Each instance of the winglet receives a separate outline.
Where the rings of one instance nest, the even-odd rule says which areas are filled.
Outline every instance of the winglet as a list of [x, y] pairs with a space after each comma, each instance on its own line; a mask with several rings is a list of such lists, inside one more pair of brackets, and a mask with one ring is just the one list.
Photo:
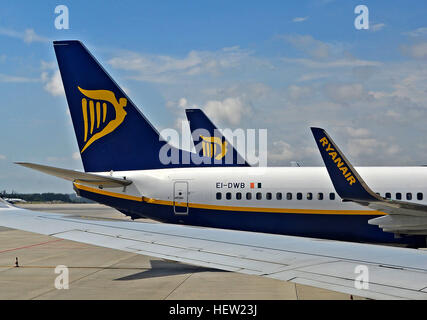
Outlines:
[[376, 200], [382, 201], [383, 199], [371, 190], [363, 180], [345, 156], [326, 132], [324, 129], [311, 127], [311, 130], [314, 136], [317, 145], [335, 189], [336, 191], [343, 200], [350, 200], [359, 202], [378, 201]]

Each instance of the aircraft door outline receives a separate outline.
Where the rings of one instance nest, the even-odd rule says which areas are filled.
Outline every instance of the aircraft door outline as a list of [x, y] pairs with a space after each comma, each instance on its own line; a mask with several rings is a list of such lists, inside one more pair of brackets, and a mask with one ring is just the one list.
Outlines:
[[175, 181], [174, 184], [173, 193], [174, 213], [177, 215], [188, 215], [188, 182], [186, 181]]

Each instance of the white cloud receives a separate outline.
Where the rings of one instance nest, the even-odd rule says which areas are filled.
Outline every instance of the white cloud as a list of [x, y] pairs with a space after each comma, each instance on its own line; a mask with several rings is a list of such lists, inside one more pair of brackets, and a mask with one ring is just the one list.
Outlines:
[[373, 138], [356, 138], [354, 139], [349, 139], [348, 143], [348, 147], [349, 153], [352, 157], [368, 156], [375, 155], [376, 153], [388, 156], [392, 156], [396, 154], [400, 151], [400, 146], [387, 142], [383, 141]]
[[365, 91], [362, 85], [358, 83], [352, 84], [328, 84], [324, 86], [324, 91], [327, 96], [333, 101], [337, 103], [341, 103], [346, 104], [359, 101], [367, 98], [369, 94]]
[[[232, 125], [239, 125], [244, 115], [250, 113], [250, 107], [246, 106], [244, 102], [244, 93], [240, 96], [234, 97], [227, 97], [223, 99], [210, 99], [203, 103], [191, 104], [186, 97], [182, 97], [174, 101], [171, 100], [167, 101], [166, 106], [172, 110], [176, 115], [174, 125], [177, 128], [181, 128], [181, 122], [186, 120], [183, 109], [203, 109], [208, 117], [217, 125], [225, 124]], [[236, 88], [228, 88], [227, 93], [237, 93]], [[216, 90], [208, 90], [212, 92]]]
[[227, 98], [221, 101], [212, 100], [207, 102], [203, 108], [209, 118], [210, 117], [214, 122], [224, 122], [228, 123], [232, 125], [238, 125], [240, 122], [244, 112], [245, 112], [245, 109], [240, 99], [241, 98]]
[[361, 155], [370, 155], [377, 151], [377, 148], [380, 147], [380, 143], [377, 139], [371, 138], [356, 138], [354, 139], [350, 139], [348, 142], [348, 146], [349, 154], [352, 156], [357, 157]]
[[413, 58], [418, 59], [426, 59], [427, 57], [427, 42], [424, 42], [416, 44], [407, 46], [402, 46], [402, 52], [407, 55]]
[[47, 156], [45, 159], [46, 161], [51, 162], [55, 162], [67, 160], [67, 159], [63, 157], [51, 156]]
[[303, 22], [307, 20], [308, 20], [309, 17], [307, 16], [305, 17], [296, 17], [291, 21], [295, 22], [299, 23], [297, 22]]
[[300, 76], [297, 80], [299, 82], [310, 81], [325, 78], [330, 76], [330, 74], [328, 73], [308, 73]]
[[[187, 119], [185, 114], [182, 110], [189, 108], [195, 108], [199, 109], [200, 107], [194, 104], [193, 105], [189, 105], [188, 101], [185, 97], [181, 97], [178, 101], [167, 101], [166, 103], [166, 107], [170, 109], [176, 114], [175, 119], [173, 125], [173, 127], [181, 131], [182, 132], [188, 127], [189, 127]], [[170, 142], [179, 148], [179, 142], [177, 141]]]
[[386, 25], [383, 23], [377, 23], [379, 24], [374, 24], [370, 26], [369, 30], [374, 31], [372, 32], [376, 32], [382, 30]]
[[[166, 104], [167, 107], [172, 108], [178, 108], [179, 111], [177, 112], [181, 113], [182, 109], [193, 108], [199, 108], [199, 106], [195, 105], [196, 104], [190, 105], [188, 102], [187, 98], [183, 97], [182, 97], [176, 101], [168, 101]], [[176, 109], [175, 110], [176, 112]]]
[[407, 99], [420, 105], [424, 105], [427, 100], [427, 92], [425, 88], [425, 84], [427, 81], [427, 69], [419, 66], [418, 62], [414, 64], [402, 64], [389, 71], [385, 74], [386, 77], [393, 80], [390, 86], [392, 90], [375, 92], [375, 98], [386, 98], [395, 97], [403, 99]]
[[[247, 107], [245, 108], [240, 97], [229, 97], [222, 100], [210, 100], [203, 104], [203, 108], [195, 104], [189, 105], [188, 101], [185, 97], [178, 99], [178, 102], [168, 102], [167, 105], [169, 107], [173, 107], [175, 106], [182, 110], [188, 108], [203, 109], [208, 117], [216, 124], [226, 123], [232, 125], [238, 125], [240, 122], [245, 112], [248, 112], [249, 108]], [[180, 128], [182, 120], [185, 120], [182, 115], [180, 110], [175, 122], [175, 127]]]
[[43, 61], [42, 59], [41, 64], [41, 69], [44, 70], [51, 70], [56, 69], [57, 65], [57, 62], [55, 61], [49, 61], [51, 62]]
[[369, 136], [370, 136], [371, 133], [369, 129], [363, 128], [358, 128], [346, 127], [345, 130], [348, 135], [353, 138], [365, 138]]
[[121, 53], [120, 57], [115, 57], [109, 60], [109, 64], [114, 68], [132, 72], [129, 79], [161, 83], [171, 83], [176, 82], [179, 77], [190, 77], [205, 74], [218, 75], [223, 69], [233, 68], [239, 65], [241, 60], [249, 56], [250, 52], [246, 50], [242, 50], [237, 46], [224, 48], [218, 51], [198, 51], [192, 50], [183, 58], [179, 58], [163, 55], [158, 55], [140, 54], [132, 52]]
[[[22, 76], [11, 75], [0, 73], [0, 82], [9, 83], [21, 83], [42, 82], [46, 82], [47, 77], [48, 75], [46, 71], [44, 74], [43, 72], [40, 78], [34, 78]], [[41, 69], [44, 70], [48, 70], [53, 69], [53, 65], [54, 64], [43, 61], [41, 61]], [[4, 56], [5, 57], [3, 54], [0, 58]]]
[[24, 42], [28, 43], [37, 42], [47, 42], [50, 40], [46, 38], [36, 34], [34, 30], [32, 29], [27, 29], [24, 31], [23, 38]]
[[295, 157], [296, 155], [292, 146], [289, 144], [283, 141], [275, 141], [274, 143], [273, 141], [273, 146], [272, 151], [268, 153], [268, 160], [273, 162], [278, 162], [290, 160], [297, 160]]
[[307, 145], [293, 145], [282, 140], [278, 140], [273, 142], [268, 152], [268, 161], [269, 165], [279, 165], [281, 166], [290, 164], [290, 161], [297, 161], [302, 162], [309, 157], [318, 156], [318, 150], [314, 144], [309, 146]]
[[427, 27], [421, 27], [414, 30], [407, 32], [402, 33], [411, 37], [418, 37], [427, 35]]
[[59, 70], [57, 70], [52, 73], [47, 72], [43, 72], [41, 76], [42, 80], [44, 84], [44, 89], [52, 95], [55, 96], [59, 96], [64, 94], [64, 90], [61, 77]]
[[313, 94], [313, 89], [310, 87], [304, 86], [290, 85], [287, 90], [289, 98], [293, 100], [298, 100], [309, 97]]
[[50, 41], [49, 39], [43, 36], [38, 35], [34, 30], [35, 29], [27, 29], [22, 32], [11, 29], [5, 28], [0, 28], [0, 35], [1, 35], [14, 38], [19, 39], [23, 41], [28, 44], [30, 44], [34, 42], [40, 42], [44, 43]]
[[187, 103], [188, 103], [186, 98], [182, 98], [180, 99], [179, 100], [178, 104], [181, 108], [185, 108], [187, 107]]
[[306, 67], [319, 69], [324, 68], [338, 68], [349, 67], [372, 66], [381, 66], [383, 63], [376, 61], [363, 60], [352, 58], [343, 58], [327, 61], [318, 61], [309, 59], [301, 58], [282, 58], [283, 62], [293, 63], [297, 63], [302, 65]]
[[[250, 55], [228, 60], [236, 63], [223, 64], [236, 69], [228, 69], [212, 62], [233, 52], [246, 51], [234, 48], [201, 54], [201, 51], [193, 51], [180, 57], [172, 56], [159, 57], [142, 54], [135, 56], [143, 59], [129, 67], [127, 75], [139, 80], [144, 78], [148, 81], [168, 80], [151, 86], [163, 94], [166, 106], [174, 115], [166, 126], [181, 128], [181, 121], [185, 119], [184, 108], [202, 108], [218, 127], [268, 128], [269, 154], [269, 163], [276, 165], [289, 165], [289, 160], [301, 160], [307, 165], [322, 165], [308, 128], [312, 126], [321, 126], [331, 131], [346, 152], [353, 156], [364, 165], [415, 165], [427, 151], [408, 146], [420, 144], [426, 130], [422, 124], [427, 120], [427, 92], [424, 85], [427, 81], [427, 70], [421, 62], [410, 60], [396, 62], [388, 61], [375, 61], [352, 55], [353, 46], [340, 43], [326, 43], [329, 54], [307, 53], [307, 57], [298, 59], [275, 57], [262, 60]], [[307, 52], [319, 42], [315, 38], [296, 38]]]
[[40, 82], [40, 79], [38, 78], [33, 78], [17, 76], [13, 76], [4, 74], [0, 74], [0, 82], [9, 83], [23, 83], [36, 82]]
[[286, 35], [281, 37], [293, 45], [293, 46], [314, 58], [323, 59], [328, 57], [330, 53], [329, 45], [326, 43], [315, 39], [310, 35]]
[[[310, 35], [281, 35], [276, 38], [283, 39], [309, 57], [293, 58], [285, 57], [281, 58], [282, 62], [301, 65], [303, 67], [315, 69], [348, 68], [375, 66], [381, 66], [382, 62], [359, 59], [351, 55], [351, 45], [339, 42], [329, 43], [315, 39]], [[308, 77], [309, 79], [314, 76], [314, 78], [322, 78], [332, 73], [328, 71], [328, 74], [322, 73], [312, 74]], [[300, 76], [301, 80], [299, 81], [306, 81], [304, 76]], [[376, 26], [374, 29], [382, 28], [382, 26]]]

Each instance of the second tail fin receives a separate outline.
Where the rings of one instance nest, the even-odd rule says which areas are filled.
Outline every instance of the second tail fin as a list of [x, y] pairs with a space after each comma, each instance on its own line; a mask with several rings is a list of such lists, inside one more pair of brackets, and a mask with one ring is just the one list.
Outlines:
[[[196, 152], [202, 157], [210, 157], [215, 158], [215, 155], [221, 156], [220, 151], [228, 153], [225, 155], [231, 161], [227, 161], [227, 165], [246, 166], [250, 166], [238, 152], [227, 140], [212, 122], [201, 109], [186, 109], [186, 114], [189, 124], [194, 144], [196, 148]], [[215, 143], [216, 143], [223, 147], [215, 149], [210, 147]], [[218, 150], [216, 153], [211, 155], [211, 150]], [[207, 133], [205, 135], [197, 133], [203, 131]]]

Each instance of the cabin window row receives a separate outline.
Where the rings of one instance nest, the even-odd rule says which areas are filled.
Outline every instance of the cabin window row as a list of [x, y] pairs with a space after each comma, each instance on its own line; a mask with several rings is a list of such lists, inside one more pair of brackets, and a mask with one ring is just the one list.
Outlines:
[[[403, 198], [403, 194], [399, 192], [397, 193], [395, 193], [395, 199], [398, 200], [402, 200]], [[422, 201], [423, 199], [423, 194], [422, 192], [418, 192], [416, 195], [416, 197], [418, 201]], [[413, 194], [409, 192], [405, 194], [406, 201], [407, 200], [412, 200], [413, 198]], [[392, 195], [390, 192], [386, 192], [384, 196], [387, 199], [392, 199]], [[381, 195], [378, 193], [377, 193], [377, 194]]]
[[[282, 194], [280, 191], [275, 194], [275, 200], [283, 200], [281, 199], [292, 200], [294, 195], [295, 194], [288, 192], [290, 193]], [[239, 201], [245, 197], [246, 200], [252, 200], [254, 193], [248, 192], [244, 195], [240, 192], [236, 192], [234, 198]], [[258, 192], [254, 194], [254, 199], [261, 200], [264, 198], [263, 193]], [[273, 200], [273, 193], [268, 192], [264, 194], [266, 200]], [[305, 199], [310, 200], [314, 199], [314, 194], [310, 192], [305, 194]], [[418, 201], [423, 201], [423, 193], [419, 192], [415, 195]], [[395, 200], [403, 200], [403, 194], [401, 193], [395, 193]], [[232, 200], [232, 193], [228, 191], [225, 195], [225, 200]], [[406, 200], [413, 200], [413, 194], [409, 192], [405, 194]], [[304, 197], [303, 193], [300, 192], [294, 197], [298, 200], [302, 200]], [[316, 198], [318, 200], [324, 200], [324, 193], [317, 193]], [[216, 192], [216, 200], [221, 200], [223, 195], [221, 192]], [[386, 192], [384, 196], [387, 199], [391, 199], [393, 195], [389, 192]], [[329, 193], [329, 200], [335, 200], [335, 193]], [[376, 194], [381, 195], [380, 192]]]
[[[247, 200], [252, 200], [253, 198], [257, 200], [261, 200], [264, 198], [267, 200], [273, 200], [273, 193], [269, 192], [263, 194], [262, 192], [258, 192], [254, 194], [250, 192], [244, 194], [240, 192], [234, 193], [234, 199], [238, 200], [242, 200], [244, 198]], [[283, 194], [280, 192], [274, 193], [274, 198], [277, 200], [283, 200], [281, 199], [291, 200], [294, 198], [294, 194], [289, 192], [290, 193]], [[314, 199], [314, 194], [310, 192], [305, 194], [305, 199], [310, 200]], [[233, 198], [233, 194], [230, 191], [225, 194], [225, 200], [230, 200]], [[304, 197], [303, 193], [300, 192], [295, 194], [295, 199], [302, 200]], [[317, 193], [316, 198], [317, 200], [321, 200], [325, 199], [324, 193]], [[216, 196], [216, 200], [222, 200], [223, 197], [223, 193], [217, 191]], [[331, 200], [335, 200], [335, 193], [329, 193], [328, 197], [330, 201]]]

